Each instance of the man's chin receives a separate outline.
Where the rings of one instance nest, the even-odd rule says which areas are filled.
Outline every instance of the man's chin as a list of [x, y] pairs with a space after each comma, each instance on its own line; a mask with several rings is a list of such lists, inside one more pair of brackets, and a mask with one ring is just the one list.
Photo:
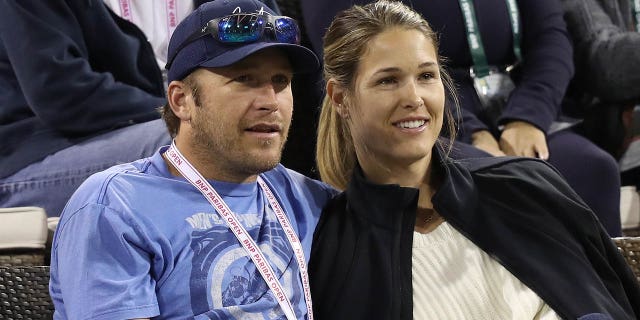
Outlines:
[[281, 159], [281, 152], [276, 152], [264, 151], [262, 152], [258, 151], [251, 154], [248, 154], [245, 162], [249, 168], [251, 168], [254, 173], [259, 173], [267, 171], [272, 169], [277, 166]]
[[278, 161], [261, 161], [257, 162], [255, 161], [251, 163], [247, 163], [245, 168], [244, 168], [247, 174], [256, 175], [273, 169], [278, 165], [279, 161], [279, 158]]
[[243, 162], [246, 164], [247, 168], [251, 168], [254, 173], [259, 173], [273, 169], [281, 160], [283, 145], [279, 140], [277, 144], [273, 140], [268, 143], [263, 144], [246, 149], [245, 150], [244, 158]]

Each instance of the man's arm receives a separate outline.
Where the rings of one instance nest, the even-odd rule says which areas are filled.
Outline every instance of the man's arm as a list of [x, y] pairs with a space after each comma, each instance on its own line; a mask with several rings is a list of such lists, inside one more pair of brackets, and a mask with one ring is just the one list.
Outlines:
[[60, 221], [52, 247], [50, 293], [57, 313], [64, 319], [128, 319], [157, 316], [160, 312], [155, 292], [156, 288], [156, 279], [151, 275], [153, 250], [139, 224], [126, 213], [118, 212], [99, 204], [82, 204], [79, 209], [68, 209], [77, 206], [72, 197]]

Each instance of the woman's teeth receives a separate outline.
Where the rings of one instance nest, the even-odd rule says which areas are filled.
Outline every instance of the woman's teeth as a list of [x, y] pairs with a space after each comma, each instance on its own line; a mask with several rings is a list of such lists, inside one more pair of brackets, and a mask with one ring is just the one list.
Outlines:
[[423, 126], [426, 122], [426, 120], [415, 120], [411, 121], [406, 121], [400, 122], [396, 124], [397, 127], [410, 129], [417, 128]]

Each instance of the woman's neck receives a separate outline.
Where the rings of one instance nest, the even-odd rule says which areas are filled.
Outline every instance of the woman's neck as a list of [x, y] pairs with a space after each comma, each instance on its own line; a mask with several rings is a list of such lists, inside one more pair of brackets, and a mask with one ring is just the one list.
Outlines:
[[403, 187], [413, 187], [419, 190], [415, 225], [414, 230], [420, 233], [429, 233], [438, 227], [444, 220], [433, 207], [432, 198], [440, 182], [431, 165], [431, 157], [427, 156], [419, 161], [406, 164], [401, 164], [394, 161], [392, 165], [379, 161], [372, 161], [368, 159], [359, 163], [367, 180], [379, 184], [397, 184]]
[[403, 187], [421, 188], [422, 184], [429, 184], [431, 172], [431, 157], [429, 156], [422, 159], [408, 163], [403, 163], [395, 161], [383, 161], [379, 159], [373, 159], [369, 158], [363, 159], [359, 157], [358, 162], [363, 171], [365, 177], [370, 181], [377, 184], [397, 184]]
[[432, 198], [436, 191], [439, 182], [435, 174], [431, 173], [429, 175], [429, 180], [425, 180], [419, 187], [419, 195], [416, 213], [416, 219], [414, 229], [417, 232], [424, 234], [428, 233], [436, 229], [444, 220], [433, 206]]

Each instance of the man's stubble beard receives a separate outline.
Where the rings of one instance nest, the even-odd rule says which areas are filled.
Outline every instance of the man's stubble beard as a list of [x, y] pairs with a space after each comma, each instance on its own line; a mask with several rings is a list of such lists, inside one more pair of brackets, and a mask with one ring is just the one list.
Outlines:
[[[224, 130], [227, 124], [217, 121], [204, 112], [200, 106], [196, 106], [198, 109], [199, 116], [192, 119], [191, 123], [193, 140], [195, 145], [194, 152], [198, 153], [198, 156], [208, 161], [217, 161], [217, 168], [225, 168], [238, 174], [255, 175], [272, 169], [281, 161], [282, 153], [289, 133], [286, 131], [282, 137], [282, 142], [277, 153], [277, 157], [265, 159], [258, 154], [250, 153], [240, 149], [240, 141], [235, 141], [238, 136], [234, 136], [234, 140], [224, 136], [223, 132], [235, 132], [235, 127], [230, 130]], [[274, 143], [273, 139], [268, 139], [261, 142], [263, 146], [268, 146]]]

